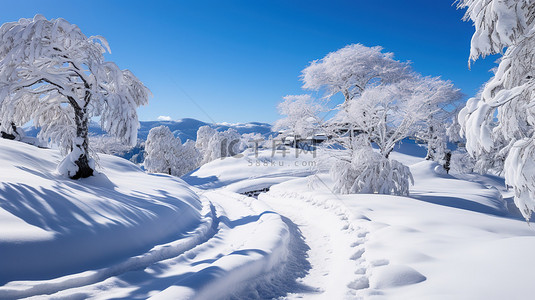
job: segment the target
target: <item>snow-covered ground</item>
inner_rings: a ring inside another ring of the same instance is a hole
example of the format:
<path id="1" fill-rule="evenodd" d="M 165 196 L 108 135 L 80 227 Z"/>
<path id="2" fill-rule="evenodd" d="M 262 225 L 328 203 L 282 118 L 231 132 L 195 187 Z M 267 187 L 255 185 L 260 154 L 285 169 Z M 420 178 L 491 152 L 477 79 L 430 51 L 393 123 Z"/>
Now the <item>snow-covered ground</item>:
<path id="1" fill-rule="evenodd" d="M 530 272 L 535 266 L 535 257 L 530 253 L 535 245 L 535 232 L 510 206 L 510 192 L 503 187 L 503 179 L 491 176 L 443 174 L 438 166 L 421 158 L 426 152 L 411 142 L 403 144 L 392 157 L 409 165 L 416 181 L 409 197 L 374 195 L 337 195 L 330 192 L 332 181 L 327 174 L 315 174 L 318 158 L 312 153 L 299 153 L 264 150 L 258 153 L 246 152 L 244 157 L 219 159 L 180 179 L 164 175 L 146 174 L 130 162 L 111 156 L 100 155 L 101 173 L 92 178 L 76 181 L 65 179 L 52 172 L 60 158 L 56 151 L 39 149 L 18 142 L 0 140 L 0 168 L 2 176 L 0 197 L 0 298 L 33 297 L 47 299 L 51 297 L 107 299 L 214 299 L 221 298 L 244 299 L 289 298 L 324 299 L 529 299 L 532 294 Z M 268 192 L 260 194 L 256 200 L 241 193 L 268 188 Z"/>

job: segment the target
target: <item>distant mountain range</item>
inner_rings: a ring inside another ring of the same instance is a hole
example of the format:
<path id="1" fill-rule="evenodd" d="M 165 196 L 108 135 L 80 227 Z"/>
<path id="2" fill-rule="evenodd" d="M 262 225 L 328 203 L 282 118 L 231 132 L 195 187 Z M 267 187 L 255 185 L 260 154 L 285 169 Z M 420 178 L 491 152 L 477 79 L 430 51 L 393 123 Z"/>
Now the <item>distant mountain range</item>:
<path id="1" fill-rule="evenodd" d="M 230 128 L 235 129 L 239 134 L 254 133 L 259 133 L 267 137 L 272 133 L 270 124 L 254 122 L 246 123 L 238 123 L 234 124 L 226 123 L 206 123 L 195 119 L 187 118 L 175 121 L 140 121 L 140 127 L 138 131 L 138 138 L 144 141 L 147 137 L 150 129 L 163 125 L 169 127 L 176 137 L 178 137 L 184 142 L 187 140 L 196 140 L 196 135 L 199 128 L 203 126 L 207 125 L 219 131 L 224 131 Z M 106 134 L 100 127 L 98 123 L 92 121 L 89 127 L 90 135 L 102 135 Z M 31 127 L 25 129 L 26 135 L 29 136 L 34 137 L 39 133 L 39 128 Z"/>
<path id="2" fill-rule="evenodd" d="M 195 119 L 186 118 L 176 121 L 146 121 L 140 122 L 140 128 L 138 132 L 138 139 L 146 140 L 148 134 L 151 128 L 153 128 L 162 125 L 169 127 L 172 132 L 184 142 L 189 139 L 192 140 L 196 140 L 197 130 L 201 127 L 207 125 L 219 131 L 224 131 L 233 128 L 240 134 L 253 133 L 259 133 L 267 137 L 271 132 L 271 125 L 266 123 L 260 123 L 256 122 L 231 124 L 227 123 L 206 123 Z"/>

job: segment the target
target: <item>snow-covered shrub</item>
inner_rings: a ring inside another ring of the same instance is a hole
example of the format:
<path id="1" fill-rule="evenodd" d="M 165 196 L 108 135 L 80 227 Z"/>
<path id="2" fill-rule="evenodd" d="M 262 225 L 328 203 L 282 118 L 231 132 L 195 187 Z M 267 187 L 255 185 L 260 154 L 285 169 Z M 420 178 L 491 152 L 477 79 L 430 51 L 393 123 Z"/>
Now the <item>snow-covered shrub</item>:
<path id="1" fill-rule="evenodd" d="M 390 160 L 386 158 L 379 153 L 375 152 L 369 147 L 363 147 L 355 151 L 351 160 L 339 159 L 332 165 L 330 173 L 334 181 L 334 192 L 345 194 L 358 193 L 374 193 L 400 195 L 409 195 L 409 184 L 414 181 L 409 168 L 395 160 Z"/>
<path id="2" fill-rule="evenodd" d="M 24 124 L 32 120 L 35 127 L 40 127 L 39 138 L 57 144 L 65 155 L 70 153 L 57 171 L 74 179 L 91 176 L 94 167 L 89 156 L 88 123 L 91 117 L 100 117 L 100 125 L 105 131 L 122 139 L 126 144 L 135 145 L 139 126 L 136 110 L 138 106 L 147 104 L 150 91 L 129 71 L 120 69 L 115 63 L 105 61 L 104 53 L 110 52 L 107 41 L 99 36 L 86 37 L 78 27 L 61 18 L 48 20 L 41 15 L 37 15 L 32 19 L 21 19 L 16 22 L 5 23 L 0 28 L 0 109 L 0 120 L 9 120 L 0 124 L 0 131 L 7 131 L 11 123 Z"/>
<path id="3" fill-rule="evenodd" d="M 209 142 L 208 147 L 211 151 L 210 152 L 211 154 L 210 161 L 220 158 L 228 157 L 236 155 L 240 153 L 241 143 L 241 135 L 235 130 L 231 128 L 225 131 L 219 132 L 213 135 Z"/>

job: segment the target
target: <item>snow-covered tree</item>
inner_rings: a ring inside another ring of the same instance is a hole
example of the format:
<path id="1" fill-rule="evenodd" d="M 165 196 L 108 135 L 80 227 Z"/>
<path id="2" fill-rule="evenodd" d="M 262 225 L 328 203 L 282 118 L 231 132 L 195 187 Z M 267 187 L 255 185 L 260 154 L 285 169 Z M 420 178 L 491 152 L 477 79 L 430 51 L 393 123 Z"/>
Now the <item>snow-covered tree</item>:
<path id="1" fill-rule="evenodd" d="M 340 191 L 352 192 L 367 191 L 372 188 L 375 192 L 382 192 L 407 194 L 411 171 L 400 163 L 393 160 L 388 159 L 396 144 L 404 139 L 424 132 L 423 136 L 429 135 L 429 140 L 433 140 L 441 133 L 445 136 L 445 130 L 438 131 L 441 127 L 433 119 L 445 121 L 441 116 L 447 104 L 459 97 L 459 92 L 450 82 L 430 77 L 413 76 L 413 78 L 394 83 L 367 88 L 360 95 L 344 105 L 335 117 L 327 123 L 332 126 L 331 135 L 336 136 L 339 124 L 351 124 L 358 134 L 354 137 L 352 131 L 337 136 L 335 142 L 342 145 L 350 158 L 341 159 L 340 164 L 331 169 L 331 175 L 338 180 L 356 180 L 360 182 L 337 182 L 337 186 L 344 186 Z M 372 143 L 378 146 L 380 155 L 370 154 L 371 148 L 367 145 Z M 361 172 L 374 172 L 379 168 L 385 168 L 381 172 L 374 174 L 363 174 L 356 176 Z M 381 188 L 372 184 L 371 178 L 379 180 Z M 436 126 L 432 136 L 429 129 L 432 126 Z M 436 140 L 434 146 L 436 151 Z"/>
<path id="2" fill-rule="evenodd" d="M 179 137 L 175 137 L 167 126 L 161 125 L 150 130 L 145 143 L 145 157 L 144 164 L 145 168 L 148 172 L 159 173 L 165 173 L 179 177 L 197 168 L 201 159 L 201 154 L 195 147 L 195 142 L 189 140 L 182 144 Z"/>
<path id="3" fill-rule="evenodd" d="M 352 124 L 356 130 L 367 136 L 370 142 L 377 144 L 382 155 L 387 159 L 397 143 L 406 138 L 424 132 L 429 135 L 432 140 L 437 134 L 433 135 L 429 134 L 429 127 L 437 126 L 432 117 L 438 118 L 446 103 L 457 97 L 458 92 L 451 83 L 437 78 L 417 76 L 412 79 L 388 85 L 382 85 L 366 89 L 361 95 L 345 105 L 345 109 L 341 110 L 334 119 L 336 124 L 343 123 Z"/>
<path id="4" fill-rule="evenodd" d="M 507 153 L 504 163 L 504 167 L 506 183 L 514 187 L 515 193 L 515 203 L 527 220 L 535 209 L 535 169 L 532 165 L 535 160 L 534 132 L 535 118 L 534 100 L 535 94 L 535 6 L 531 0 L 462 0 L 458 2 L 460 8 L 467 8 L 465 19 L 473 20 L 476 30 L 472 39 L 470 61 L 482 56 L 504 52 L 493 78 L 486 84 L 480 96 L 469 100 L 458 117 L 467 140 L 466 149 L 476 157 L 492 152 Z M 497 126 L 493 126 L 494 117 L 497 111 Z"/>
<path id="5" fill-rule="evenodd" d="M 313 61 L 309 66 L 302 71 L 301 78 L 303 82 L 303 88 L 310 90 L 324 90 L 327 99 L 339 93 L 344 96 L 344 101 L 347 102 L 361 94 L 367 88 L 382 84 L 387 84 L 400 81 L 408 77 L 410 70 L 408 63 L 403 63 L 393 59 L 393 53 L 382 53 L 383 48 L 379 46 L 369 47 L 359 44 L 353 44 L 328 54 L 322 59 Z"/>
<path id="6" fill-rule="evenodd" d="M 413 87 L 409 87 L 406 93 L 411 94 L 416 102 L 420 99 L 425 105 L 422 110 L 428 115 L 420 122 L 417 122 L 417 126 L 413 135 L 426 142 L 428 150 L 426 159 L 436 161 L 444 164 L 444 159 L 449 152 L 447 149 L 447 142 L 452 138 L 458 140 L 458 131 L 460 128 L 457 121 L 457 114 L 461 103 L 462 93 L 449 81 L 444 81 L 437 77 L 416 77 Z"/>
<path id="7" fill-rule="evenodd" d="M 321 120 L 319 116 L 320 112 L 325 111 L 324 107 L 309 95 L 306 94 L 302 95 L 290 95 L 283 97 L 284 101 L 278 104 L 279 114 L 286 116 L 287 117 L 277 120 L 272 129 L 276 131 L 284 130 L 293 135 L 294 141 L 297 141 L 298 137 L 307 138 L 311 136 L 317 131 L 321 124 Z"/>
<path id="8" fill-rule="evenodd" d="M 3 131 L 0 132 L 0 136 L 3 138 L 7 139 L 20 141 L 21 140 L 25 137 L 25 132 L 21 127 L 17 127 L 15 123 L 14 122 L 10 122 L 9 121 L 10 125 L 7 130 Z"/>
<path id="9" fill-rule="evenodd" d="M 225 131 L 219 132 L 207 126 L 203 126 L 198 129 L 197 135 L 196 148 L 201 152 L 202 156 L 201 165 L 217 159 L 236 155 L 241 152 L 243 142 L 241 137 L 237 131 L 231 128 Z"/>
<path id="10" fill-rule="evenodd" d="M 145 169 L 149 172 L 158 173 L 166 173 L 170 175 L 176 175 L 178 171 L 179 157 L 182 146 L 180 139 L 176 138 L 167 126 L 161 125 L 162 126 L 155 127 L 150 130 L 145 143 L 145 152 L 146 154 L 144 162 Z"/>
<path id="11" fill-rule="evenodd" d="M 135 145 L 137 138 L 137 131 L 139 124 L 136 111 L 137 107 L 148 102 L 149 90 L 129 71 L 120 69 L 115 63 L 105 61 L 103 53 L 110 51 L 106 40 L 100 36 L 86 37 L 77 26 L 61 18 L 49 20 L 39 14 L 32 19 L 21 19 L 17 22 L 5 23 L 0 28 L 0 120 L 9 120 L 18 124 L 24 124 L 32 120 L 35 126 L 40 127 L 39 138 L 57 144 L 67 156 L 58 167 L 59 172 L 75 179 L 93 175 L 94 164 L 88 154 L 88 122 L 93 117 L 100 117 L 100 125 L 107 132 L 120 138 L 127 144 Z M 4 130 L 11 125 L 4 121 L 0 126 L 0 130 Z"/>
<path id="12" fill-rule="evenodd" d="M 210 157 L 209 155 L 208 162 L 219 158 L 231 157 L 240 153 L 241 145 L 242 141 L 241 136 L 235 129 L 230 128 L 225 131 L 220 132 L 216 132 L 209 141 L 208 146 Z"/>

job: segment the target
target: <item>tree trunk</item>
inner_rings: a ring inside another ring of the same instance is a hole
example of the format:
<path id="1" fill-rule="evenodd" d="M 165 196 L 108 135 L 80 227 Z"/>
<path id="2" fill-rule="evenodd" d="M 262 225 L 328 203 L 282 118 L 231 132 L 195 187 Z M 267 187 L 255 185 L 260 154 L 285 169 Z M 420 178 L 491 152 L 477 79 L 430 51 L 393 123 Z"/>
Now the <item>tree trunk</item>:
<path id="1" fill-rule="evenodd" d="M 444 156 L 445 164 L 444 162 L 443 167 L 446 171 L 448 175 L 450 170 L 451 156 L 453 155 L 449 151 L 445 153 L 445 158 Z"/>
<path id="2" fill-rule="evenodd" d="M 425 158 L 427 160 L 434 160 L 434 155 L 435 149 L 436 151 L 433 141 L 434 143 L 434 130 L 433 126 L 429 126 L 427 135 L 428 134 L 427 139 L 428 137 L 427 145 L 428 149 L 427 154 Z"/>
<path id="3" fill-rule="evenodd" d="M 87 116 L 87 112 L 85 108 L 81 109 L 75 107 L 75 120 L 77 128 L 76 139 L 73 144 L 73 151 L 77 151 L 80 155 L 74 163 L 78 166 L 78 170 L 75 175 L 71 177 L 73 179 L 86 178 L 93 175 L 94 170 L 90 167 L 89 163 L 88 148 L 88 125 L 89 121 Z"/>
<path id="4" fill-rule="evenodd" d="M 12 134 L 2 131 L 0 133 L 2 138 L 11 140 L 15 140 L 16 139 L 17 129 L 14 123 L 12 121 L 11 123 L 11 127 L 13 132 Z"/>

